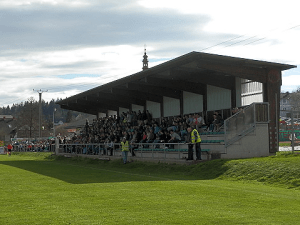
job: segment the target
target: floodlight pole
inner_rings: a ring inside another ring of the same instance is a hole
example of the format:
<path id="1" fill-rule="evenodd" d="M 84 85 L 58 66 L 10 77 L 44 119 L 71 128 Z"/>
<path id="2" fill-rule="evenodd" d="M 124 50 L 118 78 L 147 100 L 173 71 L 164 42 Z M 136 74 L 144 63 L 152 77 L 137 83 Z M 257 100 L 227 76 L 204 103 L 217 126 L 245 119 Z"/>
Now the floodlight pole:
<path id="1" fill-rule="evenodd" d="M 291 125 L 292 131 L 291 135 L 292 135 L 291 139 L 292 145 L 292 152 L 294 152 L 294 135 L 295 137 L 294 128 L 294 122 L 293 115 L 294 117 L 293 108 L 291 111 Z"/>
<path id="2" fill-rule="evenodd" d="M 53 113 L 53 133 L 54 139 L 56 137 L 55 134 L 55 124 L 54 126 L 55 122 L 55 116 L 56 108 L 54 108 Z"/>
<path id="3" fill-rule="evenodd" d="M 39 138 L 41 138 L 41 122 L 42 110 L 42 106 L 41 102 L 42 98 L 42 94 L 43 92 L 47 92 L 49 90 L 43 91 L 40 89 L 41 90 L 36 90 L 39 94 Z M 33 90 L 34 92 L 34 89 Z"/>

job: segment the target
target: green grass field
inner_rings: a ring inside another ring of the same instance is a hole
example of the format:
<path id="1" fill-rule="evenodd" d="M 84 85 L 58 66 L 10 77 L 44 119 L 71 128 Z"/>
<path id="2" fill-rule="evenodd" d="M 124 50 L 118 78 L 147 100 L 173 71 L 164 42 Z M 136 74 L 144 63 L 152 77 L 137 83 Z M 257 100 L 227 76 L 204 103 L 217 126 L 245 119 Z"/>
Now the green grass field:
<path id="1" fill-rule="evenodd" d="M 294 224 L 300 224 L 300 189 L 300 159 L 299 155 L 285 153 L 277 156 L 262 158 L 238 160 L 216 160 L 195 165 L 170 165 L 162 163 L 155 164 L 135 162 L 124 165 L 119 160 L 110 162 L 78 158 L 53 157 L 48 154 L 31 153 L 8 156 L 0 154 L 0 182 L 2 191 L 0 200 L 0 224 L 131 224 Z"/>

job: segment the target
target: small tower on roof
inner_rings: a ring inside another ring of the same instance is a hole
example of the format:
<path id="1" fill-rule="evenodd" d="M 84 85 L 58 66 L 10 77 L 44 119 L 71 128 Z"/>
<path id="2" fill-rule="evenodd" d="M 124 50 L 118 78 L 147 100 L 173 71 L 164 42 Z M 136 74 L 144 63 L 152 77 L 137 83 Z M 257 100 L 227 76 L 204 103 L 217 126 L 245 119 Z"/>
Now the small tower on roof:
<path id="1" fill-rule="evenodd" d="M 146 44 L 144 47 L 144 52 L 143 59 L 142 63 L 143 61 L 143 68 L 141 69 L 145 70 L 148 69 L 148 57 L 146 53 Z"/>

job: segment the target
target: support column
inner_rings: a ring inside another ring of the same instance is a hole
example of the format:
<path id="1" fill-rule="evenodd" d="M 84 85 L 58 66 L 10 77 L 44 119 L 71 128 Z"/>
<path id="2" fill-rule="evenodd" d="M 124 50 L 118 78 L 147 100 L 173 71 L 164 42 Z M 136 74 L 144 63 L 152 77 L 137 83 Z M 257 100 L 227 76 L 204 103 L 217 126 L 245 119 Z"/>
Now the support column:
<path id="1" fill-rule="evenodd" d="M 231 109 L 235 108 L 236 106 L 237 108 L 236 98 L 237 98 L 236 94 L 237 96 L 236 87 L 236 83 L 235 81 L 234 88 L 229 90 L 231 91 Z"/>
<path id="2" fill-rule="evenodd" d="M 204 92 L 205 94 L 203 96 L 203 112 L 207 112 L 207 85 L 205 85 L 205 89 Z"/>
<path id="3" fill-rule="evenodd" d="M 281 75 L 281 71 L 275 70 L 270 70 L 268 73 L 268 77 L 266 86 L 267 90 L 267 96 L 270 107 L 270 113 L 269 134 L 269 151 L 270 153 L 274 153 L 278 151 L 279 149 L 279 128 L 278 124 L 280 111 L 280 97 Z"/>
<path id="4" fill-rule="evenodd" d="M 161 118 L 165 117 L 164 116 L 164 102 L 163 100 L 160 104 L 160 108 Z"/>
<path id="5" fill-rule="evenodd" d="M 184 106 L 183 108 L 184 102 L 183 95 L 183 91 L 180 91 L 180 115 L 183 115 L 184 111 L 183 113 L 184 109 L 183 111 Z"/>

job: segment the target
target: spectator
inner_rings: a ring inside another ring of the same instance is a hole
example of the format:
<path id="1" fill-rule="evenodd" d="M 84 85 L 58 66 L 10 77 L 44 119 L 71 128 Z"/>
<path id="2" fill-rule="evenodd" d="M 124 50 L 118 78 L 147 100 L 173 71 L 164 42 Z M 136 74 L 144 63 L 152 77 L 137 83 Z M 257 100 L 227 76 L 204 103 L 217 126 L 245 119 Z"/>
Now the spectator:
<path id="1" fill-rule="evenodd" d="M 113 140 L 114 145 L 114 149 L 119 148 L 119 147 L 118 143 L 121 141 L 117 138 L 119 137 L 115 137 L 114 142 Z"/>
<path id="2" fill-rule="evenodd" d="M 212 123 L 210 127 L 210 129 L 212 132 L 219 131 L 220 127 L 222 126 L 224 122 L 221 116 L 222 115 L 219 115 L 216 111 L 213 116 L 214 118 Z"/>
<path id="3" fill-rule="evenodd" d="M 127 141 L 125 137 L 123 137 L 121 144 L 122 148 L 122 152 L 123 162 L 125 164 L 127 163 L 127 159 L 129 148 L 129 144 L 128 139 Z"/>
<path id="4" fill-rule="evenodd" d="M 161 126 L 160 128 L 156 122 L 154 125 L 154 131 L 153 132 L 155 135 L 158 134 L 161 129 Z"/>
<path id="5" fill-rule="evenodd" d="M 143 121 L 143 117 L 141 112 L 139 109 L 137 116 L 138 121 L 138 125 L 141 125 L 139 124 Z"/>
<path id="6" fill-rule="evenodd" d="M 147 139 L 147 135 L 145 131 L 143 131 L 142 138 L 140 142 L 141 143 L 146 143 Z"/>
<path id="7" fill-rule="evenodd" d="M 149 123 L 152 121 L 152 116 L 148 110 L 146 110 L 146 116 Z"/>
<path id="8" fill-rule="evenodd" d="M 155 137 L 155 136 L 152 129 L 148 129 L 147 134 L 147 138 L 146 143 L 152 143 L 154 141 Z M 150 145 L 145 146 L 148 148 L 149 146 Z"/>
<path id="9" fill-rule="evenodd" d="M 135 154 L 134 150 L 138 148 L 138 145 L 135 143 L 138 143 L 138 132 L 136 131 L 131 132 L 133 133 L 132 138 L 130 141 L 131 151 L 132 156 L 135 156 Z"/>
<path id="10" fill-rule="evenodd" d="M 187 144 L 188 142 L 188 156 L 187 160 L 193 160 L 193 148 L 195 144 L 196 158 L 197 160 L 201 160 L 201 148 L 200 144 L 201 140 L 200 136 L 198 132 L 195 128 L 196 127 L 188 127 Z"/>
<path id="11" fill-rule="evenodd" d="M 164 139 L 161 138 L 162 141 L 163 139 L 163 143 L 168 143 L 168 142 L 170 139 L 171 138 L 169 133 L 166 129 L 164 132 L 164 136 L 163 137 Z"/>
<path id="12" fill-rule="evenodd" d="M 156 134 L 155 139 L 153 142 L 154 143 L 160 143 L 161 142 L 160 135 L 158 134 Z M 158 144 L 153 147 L 155 148 L 160 148 L 160 145 Z"/>
<path id="13" fill-rule="evenodd" d="M 175 131 L 178 129 L 178 124 L 174 121 L 173 120 L 172 126 L 168 127 L 167 130 L 170 131 L 172 130 Z"/>
<path id="14" fill-rule="evenodd" d="M 132 118 L 132 124 L 133 126 L 137 126 L 138 124 L 138 117 L 135 111 L 133 111 Z"/>
<path id="15" fill-rule="evenodd" d="M 194 114 L 194 118 L 192 123 L 191 125 L 195 126 L 195 127 L 198 131 L 203 127 L 201 126 L 205 125 L 204 119 L 198 114 Z"/>
<path id="16" fill-rule="evenodd" d="M 187 135 L 187 124 L 184 122 L 183 122 L 179 124 L 180 128 L 180 132 L 181 140 L 185 140 L 185 139 Z"/>
<path id="17" fill-rule="evenodd" d="M 112 156 L 113 154 L 114 142 L 109 138 L 107 138 L 104 144 L 106 144 L 104 146 L 106 147 L 104 147 L 107 153 L 108 153 L 109 150 L 110 154 L 108 155 Z"/>
<path id="18" fill-rule="evenodd" d="M 179 135 L 180 134 L 178 134 L 172 130 L 170 130 L 170 140 L 169 138 L 168 143 L 179 143 L 177 142 L 181 141 L 181 139 Z M 168 145 L 170 149 L 171 147 L 173 150 L 174 146 L 174 145 Z"/>
<path id="19" fill-rule="evenodd" d="M 132 118 L 133 116 L 132 111 L 128 111 L 127 114 L 127 121 L 131 126 L 132 122 Z"/>
<path id="20" fill-rule="evenodd" d="M 146 125 L 148 121 L 147 120 L 147 115 L 145 110 L 143 110 L 142 116 L 142 120 L 143 120 Z"/>

